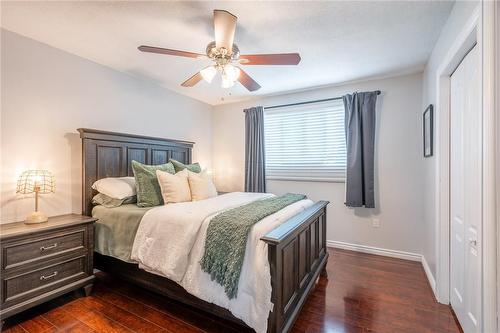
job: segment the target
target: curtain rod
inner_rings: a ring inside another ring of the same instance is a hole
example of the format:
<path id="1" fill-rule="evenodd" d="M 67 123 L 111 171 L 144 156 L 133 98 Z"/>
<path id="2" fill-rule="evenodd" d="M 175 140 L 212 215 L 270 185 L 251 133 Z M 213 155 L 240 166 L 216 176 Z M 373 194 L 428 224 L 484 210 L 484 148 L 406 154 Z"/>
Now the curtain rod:
<path id="1" fill-rule="evenodd" d="M 271 109 L 283 107 L 294 106 L 307 104 L 323 102 L 329 101 L 342 99 L 344 97 L 334 97 L 336 98 L 323 99 L 308 101 L 295 103 L 279 105 L 272 106 L 268 107 L 264 107 L 264 109 Z M 378 90 L 374 92 L 378 95 L 382 94 L 381 93 L 381 92 L 382 91 Z"/>

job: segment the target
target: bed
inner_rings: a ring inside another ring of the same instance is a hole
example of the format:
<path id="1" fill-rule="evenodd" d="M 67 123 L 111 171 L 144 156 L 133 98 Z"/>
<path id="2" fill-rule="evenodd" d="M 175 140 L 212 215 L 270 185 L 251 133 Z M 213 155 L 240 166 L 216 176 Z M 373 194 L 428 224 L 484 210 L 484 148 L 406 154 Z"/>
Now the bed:
<path id="1" fill-rule="evenodd" d="M 326 247 L 326 201 L 320 201 L 312 204 L 265 234 L 260 239 L 267 244 L 267 249 L 272 289 L 271 300 L 274 306 L 267 319 L 267 332 L 288 332 L 297 317 L 299 312 L 320 274 L 326 275 L 326 265 L 328 258 Z M 193 142 L 167 139 L 87 129 L 78 129 L 82 140 L 83 190 L 83 214 L 92 215 L 92 198 L 95 192 L 91 187 L 96 180 L 107 177 L 133 176 L 131 164 L 132 159 L 147 164 L 164 164 L 171 158 L 187 164 L 191 163 Z M 124 231 L 114 230 L 103 223 L 96 227 L 96 243 L 100 242 L 99 251 L 94 253 L 94 266 L 98 269 L 160 294 L 197 308 L 216 316 L 246 326 L 244 322 L 233 315 L 229 310 L 205 301 L 192 295 L 177 283 L 162 276 L 150 273 L 140 268 L 136 263 L 130 262 L 127 248 L 106 248 L 106 241 L 115 233 Z M 136 217 L 132 217 L 132 230 L 143 212 L 135 210 Z M 128 215 L 127 210 L 134 211 L 134 206 L 123 207 L 124 220 Z M 94 214 L 103 217 L 106 212 L 102 211 Z"/>

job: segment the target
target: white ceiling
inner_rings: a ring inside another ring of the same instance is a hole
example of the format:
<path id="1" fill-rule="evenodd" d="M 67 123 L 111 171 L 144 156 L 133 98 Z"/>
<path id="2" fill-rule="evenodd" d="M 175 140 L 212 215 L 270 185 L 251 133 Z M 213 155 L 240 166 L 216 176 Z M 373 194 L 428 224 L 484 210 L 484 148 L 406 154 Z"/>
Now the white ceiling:
<path id="1" fill-rule="evenodd" d="M 152 80 L 165 87 L 210 104 L 217 104 L 264 95 L 367 78 L 422 70 L 450 12 L 454 2 L 419 1 L 379 2 L 265 2 L 261 1 L 235 2 L 51 2 L 2 2 L 1 24 L 4 28 L 129 74 Z M 243 54 L 299 52 L 303 61 L 297 66 L 245 66 L 246 70 L 263 88 L 251 94 L 238 84 L 230 89 L 222 89 L 216 81 L 211 84 L 201 82 L 193 88 L 183 88 L 179 84 L 209 63 L 203 60 L 142 53 L 136 47 L 142 44 L 203 53 L 207 44 L 213 40 L 212 9 L 226 9 L 239 17 L 235 41 Z"/>

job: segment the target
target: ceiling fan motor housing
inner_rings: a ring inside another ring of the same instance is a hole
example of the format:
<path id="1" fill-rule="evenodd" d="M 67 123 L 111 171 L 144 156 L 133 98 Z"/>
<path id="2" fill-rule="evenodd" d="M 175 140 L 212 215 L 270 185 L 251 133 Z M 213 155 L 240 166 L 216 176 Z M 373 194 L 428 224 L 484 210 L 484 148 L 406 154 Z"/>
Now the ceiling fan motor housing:
<path id="1" fill-rule="evenodd" d="M 218 48 L 216 46 L 216 42 L 214 41 L 207 45 L 206 49 L 206 53 L 208 57 L 218 62 L 222 62 L 227 63 L 238 60 L 240 55 L 240 51 L 236 44 L 233 44 L 231 52 L 224 47 Z"/>

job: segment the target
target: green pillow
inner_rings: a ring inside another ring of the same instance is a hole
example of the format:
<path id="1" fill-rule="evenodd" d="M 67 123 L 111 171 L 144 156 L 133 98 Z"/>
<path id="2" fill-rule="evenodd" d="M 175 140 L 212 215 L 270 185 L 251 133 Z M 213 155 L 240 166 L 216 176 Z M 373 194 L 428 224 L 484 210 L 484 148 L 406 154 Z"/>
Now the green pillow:
<path id="1" fill-rule="evenodd" d="M 157 165 L 146 165 L 133 160 L 132 163 L 132 167 L 136 183 L 137 201 L 137 205 L 140 207 L 150 207 L 164 204 L 162 196 L 160 186 L 157 179 L 156 170 L 166 171 L 172 174 L 175 174 L 174 166 L 170 162 L 165 164 Z"/>
<path id="2" fill-rule="evenodd" d="M 188 170 L 192 172 L 199 173 L 201 172 L 201 166 L 197 163 L 189 164 L 187 165 L 183 163 L 173 159 L 170 159 L 169 162 L 170 163 L 174 166 L 175 170 L 176 173 L 183 170 L 187 168 Z"/>
<path id="3" fill-rule="evenodd" d="M 136 203 L 137 199 L 136 195 L 124 198 L 125 199 L 118 199 L 110 197 L 102 193 L 98 193 L 93 197 L 92 202 L 95 205 L 101 205 L 108 208 L 113 208 L 118 207 L 124 204 L 127 204 Z"/>

